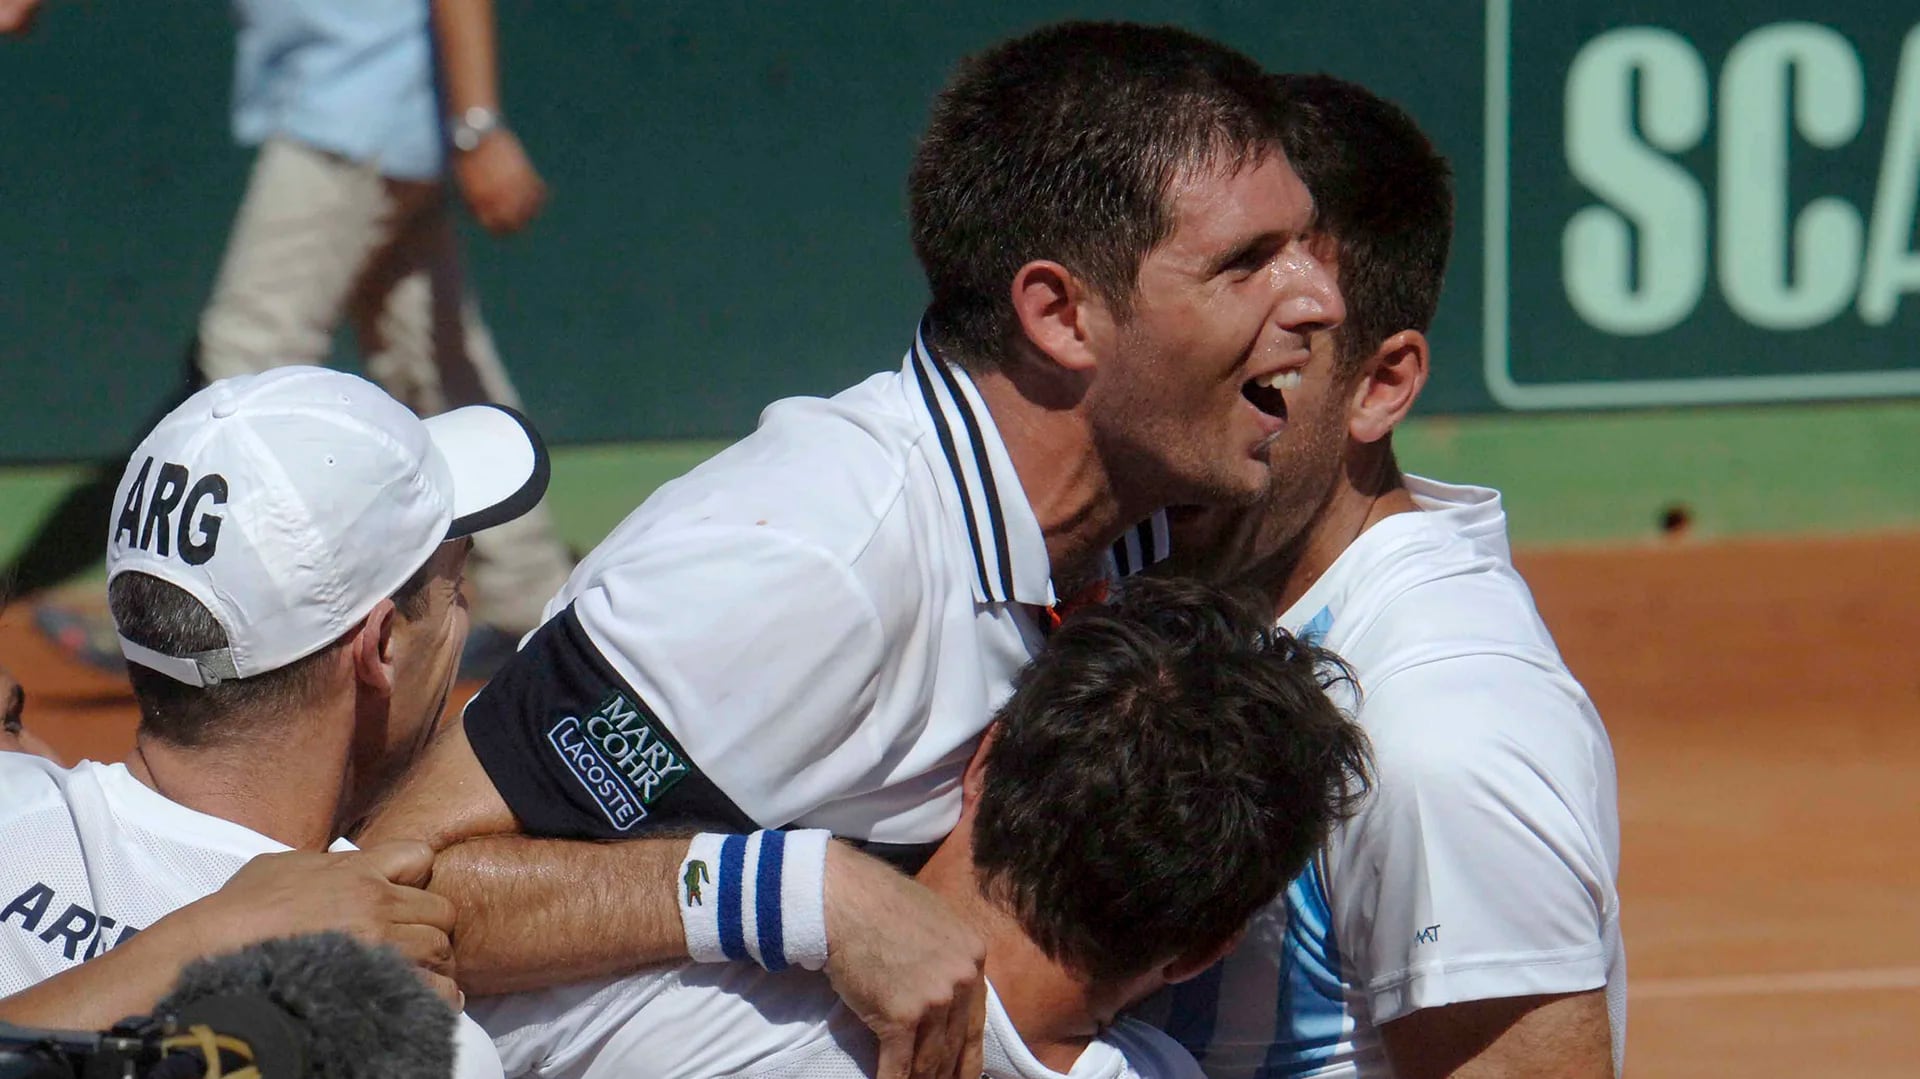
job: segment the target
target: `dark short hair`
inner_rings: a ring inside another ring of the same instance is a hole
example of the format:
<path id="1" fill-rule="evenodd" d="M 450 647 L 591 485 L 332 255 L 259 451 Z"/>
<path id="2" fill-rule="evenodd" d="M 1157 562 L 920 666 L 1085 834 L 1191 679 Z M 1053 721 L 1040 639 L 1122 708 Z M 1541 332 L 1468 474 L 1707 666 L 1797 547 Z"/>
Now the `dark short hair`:
<path id="1" fill-rule="evenodd" d="M 983 368 L 999 364 L 1019 328 L 1008 296 L 1015 272 L 1030 260 L 1054 259 L 1088 282 L 1119 314 L 1128 313 L 1142 258 L 1172 232 L 1171 185 L 1181 176 L 1204 167 L 1230 172 L 1280 148 L 1276 92 L 1257 64 L 1242 54 L 1178 28 L 1120 23 L 1069 22 L 1042 28 L 965 60 L 937 99 L 909 173 L 911 232 L 932 295 L 930 312 L 938 341 L 960 362 Z"/>
<path id="2" fill-rule="evenodd" d="M 1369 765 L 1365 734 L 1329 699 L 1326 690 L 1348 676 L 1336 656 L 1277 629 L 1252 606 L 1219 589 L 1185 578 L 1132 581 L 1115 604 L 1072 615 L 1019 677 L 987 753 L 972 838 L 976 872 L 983 893 L 1009 911 L 1046 954 L 1097 980 L 1130 977 L 1161 963 L 1219 948 L 1299 873 L 1366 788 Z"/>
<path id="3" fill-rule="evenodd" d="M 303 707 L 320 689 L 326 660 L 348 639 L 348 634 L 312 654 L 268 672 L 197 688 L 133 662 L 127 670 L 141 714 L 139 733 L 185 747 L 217 746 L 245 733 L 245 727 L 287 710 Z M 133 642 L 169 655 L 182 655 L 228 647 L 228 636 L 212 613 L 187 591 L 150 574 L 132 571 L 115 575 L 108 586 L 109 606 L 119 633 Z M 427 614 L 429 569 L 425 564 L 391 596 L 400 615 L 415 621 Z"/>
<path id="4" fill-rule="evenodd" d="M 1283 143 L 1289 160 L 1314 198 L 1317 227 L 1333 239 L 1338 252 L 1338 279 L 1348 313 L 1337 337 L 1342 365 L 1352 369 L 1392 334 L 1408 329 L 1427 331 L 1437 310 L 1452 237 L 1454 202 L 1449 164 L 1405 110 L 1354 83 L 1323 74 L 1274 76 L 1284 103 Z"/>

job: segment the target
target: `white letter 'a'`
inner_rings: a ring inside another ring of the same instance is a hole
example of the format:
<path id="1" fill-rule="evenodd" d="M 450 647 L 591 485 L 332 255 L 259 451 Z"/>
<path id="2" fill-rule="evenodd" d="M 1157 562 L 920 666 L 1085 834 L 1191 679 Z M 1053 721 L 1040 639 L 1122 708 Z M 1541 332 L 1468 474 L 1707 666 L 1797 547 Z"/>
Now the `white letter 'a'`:
<path id="1" fill-rule="evenodd" d="M 1830 149 L 1846 144 L 1858 134 L 1862 121 L 1863 80 L 1858 56 L 1846 39 L 1832 29 L 1810 23 L 1782 23 L 1755 30 L 1733 46 L 1721 75 L 1720 98 L 1718 265 L 1723 294 L 1733 311 L 1752 325 L 1773 330 L 1803 329 L 1829 321 L 1848 305 L 1858 279 L 1863 228 L 1857 210 L 1845 200 L 1831 196 L 1814 199 L 1788 223 L 1789 138 L 1796 132 L 1814 147 Z"/>
<path id="2" fill-rule="evenodd" d="M 1870 325 L 1884 325 L 1895 317 L 1902 293 L 1920 291 L 1920 254 L 1912 249 L 1916 219 L 1916 198 L 1920 196 L 1920 25 L 1908 32 L 1903 47 L 1887 130 L 1858 305 L 1859 316 Z"/>
<path id="3" fill-rule="evenodd" d="M 1562 278 L 1569 302 L 1582 319 L 1598 329 L 1618 335 L 1651 335 L 1680 323 L 1698 304 L 1707 276 L 1707 199 L 1694 177 L 1667 156 L 1697 147 L 1708 124 L 1708 77 L 1702 58 L 1682 37 L 1664 29 L 1629 26 L 1600 35 L 1581 49 L 1569 69 L 1565 103 L 1566 156 L 1573 175 L 1607 204 L 1584 207 L 1569 219 L 1562 236 Z M 1639 76 L 1638 136 L 1633 107 L 1635 74 Z"/>

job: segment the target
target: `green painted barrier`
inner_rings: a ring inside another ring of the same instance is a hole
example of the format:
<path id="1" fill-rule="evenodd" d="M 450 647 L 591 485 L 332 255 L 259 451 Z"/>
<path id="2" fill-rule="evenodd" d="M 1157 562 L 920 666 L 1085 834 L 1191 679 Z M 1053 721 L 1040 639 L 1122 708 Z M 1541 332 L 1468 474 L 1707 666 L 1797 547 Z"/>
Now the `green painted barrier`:
<path id="1" fill-rule="evenodd" d="M 1303 5 L 1218 1 L 1107 4 L 1101 15 L 1179 23 L 1235 44 L 1274 68 L 1332 70 L 1406 104 L 1455 163 L 1461 207 L 1453 269 L 1438 325 L 1429 414 L 1872 396 L 1920 393 L 1915 197 L 1920 188 L 1920 15 L 1859 0 L 1741 4 L 1400 0 Z M 553 189 L 549 211 L 527 235 L 505 242 L 469 237 L 471 277 L 533 414 L 561 442 L 734 437 L 779 395 L 830 392 L 899 361 L 924 293 L 905 238 L 903 177 L 930 98 L 960 55 L 1081 6 L 979 0 L 902 5 L 500 0 L 507 108 Z M 115 455 L 176 387 L 250 159 L 226 135 L 232 35 L 220 3 L 54 3 L 35 38 L 0 44 L 0 367 L 10 408 L 0 461 L 46 461 Z"/>

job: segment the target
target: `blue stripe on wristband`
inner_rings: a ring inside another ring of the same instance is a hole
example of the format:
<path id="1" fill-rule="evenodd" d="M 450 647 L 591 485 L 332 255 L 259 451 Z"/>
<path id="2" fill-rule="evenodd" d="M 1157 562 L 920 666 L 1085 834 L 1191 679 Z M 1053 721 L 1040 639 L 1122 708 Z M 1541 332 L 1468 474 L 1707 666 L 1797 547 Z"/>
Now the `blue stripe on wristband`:
<path id="1" fill-rule="evenodd" d="M 762 831 L 755 891 L 756 918 L 761 964 L 769 971 L 777 972 L 786 969 L 789 964 L 785 954 L 781 920 L 782 884 L 782 867 L 785 854 L 785 833 L 777 830 Z"/>
<path id="2" fill-rule="evenodd" d="M 750 958 L 745 945 L 743 929 L 743 885 L 744 865 L 747 837 L 743 835 L 729 835 L 722 843 L 720 859 L 718 909 L 720 942 L 723 953 L 728 959 L 738 961 Z"/>

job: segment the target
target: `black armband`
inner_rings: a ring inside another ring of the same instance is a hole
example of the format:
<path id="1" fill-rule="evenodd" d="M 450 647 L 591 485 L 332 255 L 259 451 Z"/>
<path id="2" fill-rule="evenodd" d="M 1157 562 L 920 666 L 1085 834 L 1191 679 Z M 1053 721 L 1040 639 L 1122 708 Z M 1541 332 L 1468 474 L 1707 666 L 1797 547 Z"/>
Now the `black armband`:
<path id="1" fill-rule="evenodd" d="M 701 771 L 646 702 L 617 673 L 588 637 L 571 605 L 541 627 L 466 708 L 462 721 L 476 756 L 527 835 L 554 837 L 608 839 L 632 838 L 660 832 L 712 831 L 747 832 L 760 827 Z"/>

